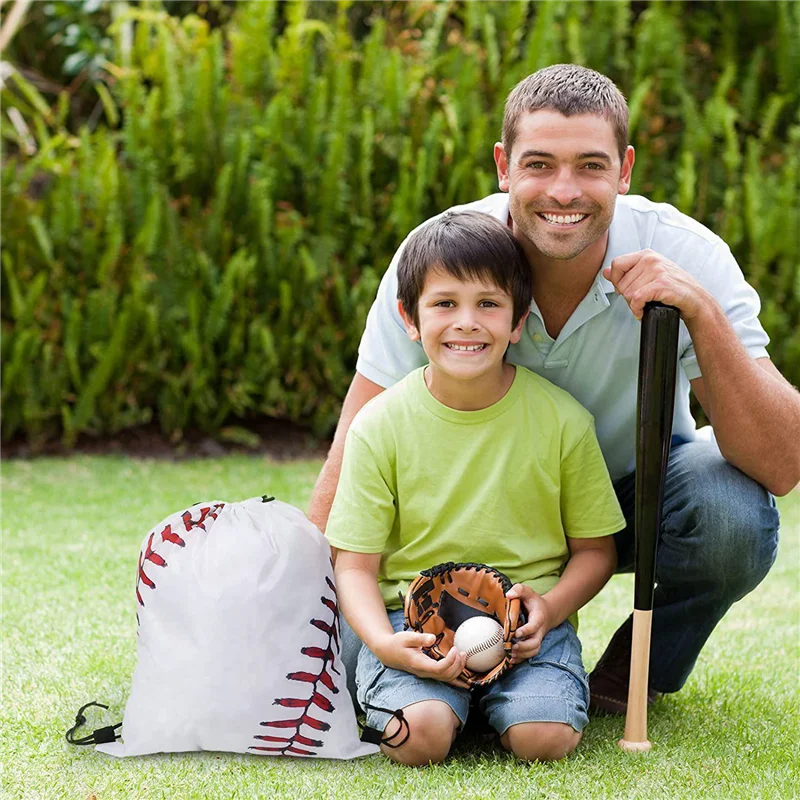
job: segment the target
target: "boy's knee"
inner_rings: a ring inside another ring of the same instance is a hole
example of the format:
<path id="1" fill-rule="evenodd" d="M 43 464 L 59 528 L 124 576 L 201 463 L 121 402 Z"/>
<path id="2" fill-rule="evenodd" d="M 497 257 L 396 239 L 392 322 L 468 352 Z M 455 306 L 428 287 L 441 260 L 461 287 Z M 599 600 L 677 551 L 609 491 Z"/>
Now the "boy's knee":
<path id="1" fill-rule="evenodd" d="M 405 707 L 403 713 L 408 725 L 408 740 L 402 745 L 394 748 L 381 745 L 382 752 L 394 761 L 411 766 L 422 766 L 443 761 L 448 754 L 461 722 L 448 704 L 438 700 L 427 700 Z M 392 718 L 384 730 L 384 737 L 390 737 L 402 728 L 396 740 L 401 742 L 405 734 L 405 728 L 396 718 Z"/>
<path id="2" fill-rule="evenodd" d="M 511 726 L 501 737 L 501 742 L 505 748 L 521 759 L 531 761 L 555 761 L 563 758 L 576 748 L 582 737 L 582 733 L 573 729 L 570 725 L 564 723 L 546 722 L 524 723 Z"/>

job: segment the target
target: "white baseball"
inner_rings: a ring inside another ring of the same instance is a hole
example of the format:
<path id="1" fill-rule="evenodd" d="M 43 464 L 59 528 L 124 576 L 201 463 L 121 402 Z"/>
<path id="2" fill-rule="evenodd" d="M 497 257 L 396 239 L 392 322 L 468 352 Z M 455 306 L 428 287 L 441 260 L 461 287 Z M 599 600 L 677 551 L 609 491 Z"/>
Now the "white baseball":
<path id="1" fill-rule="evenodd" d="M 489 617 L 476 616 L 468 619 L 457 628 L 454 638 L 454 645 L 459 651 L 467 654 L 466 667 L 477 672 L 487 672 L 499 664 L 505 656 L 503 644 L 503 627 L 495 620 Z"/>

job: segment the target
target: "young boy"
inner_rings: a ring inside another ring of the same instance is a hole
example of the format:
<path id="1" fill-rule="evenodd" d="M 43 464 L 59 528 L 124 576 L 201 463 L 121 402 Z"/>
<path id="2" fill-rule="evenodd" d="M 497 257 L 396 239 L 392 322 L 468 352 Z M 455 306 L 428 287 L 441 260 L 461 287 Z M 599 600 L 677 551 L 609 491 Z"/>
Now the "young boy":
<path id="1" fill-rule="evenodd" d="M 508 595 L 520 597 L 529 617 L 512 651 L 513 668 L 479 694 L 478 707 L 500 736 L 503 746 L 523 759 L 560 759 L 576 747 L 587 722 L 588 686 L 575 629 L 577 610 L 597 594 L 615 570 L 616 556 L 612 535 L 626 525 L 595 436 L 592 417 L 568 394 L 537 375 L 503 360 L 509 342 L 519 342 L 531 302 L 531 275 L 523 250 L 507 227 L 487 215 L 472 211 L 442 215 L 416 231 L 407 240 L 398 267 L 398 306 L 410 339 L 420 342 L 429 362 L 371 401 L 357 414 L 348 433 L 340 479 L 326 534 L 337 555 L 335 570 L 342 614 L 362 642 L 355 675 L 358 704 L 367 711 L 367 724 L 390 737 L 401 727 L 396 717 L 375 708 L 404 710 L 410 737 L 399 747 L 380 746 L 391 759 L 415 766 L 444 760 L 470 709 L 470 691 L 458 677 L 467 658 L 454 648 L 438 663 L 420 650 L 433 642 L 433 635 L 403 630 L 402 598 L 419 571 L 445 561 L 483 562 L 504 572 L 515 583 Z"/>

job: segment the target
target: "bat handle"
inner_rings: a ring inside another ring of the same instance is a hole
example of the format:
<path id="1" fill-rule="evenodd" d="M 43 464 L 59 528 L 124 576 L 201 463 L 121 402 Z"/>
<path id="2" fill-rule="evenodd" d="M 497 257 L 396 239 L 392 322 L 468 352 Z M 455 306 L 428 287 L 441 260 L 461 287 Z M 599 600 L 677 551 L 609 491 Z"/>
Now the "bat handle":
<path id="1" fill-rule="evenodd" d="M 647 717 L 649 662 L 652 615 L 652 610 L 633 609 L 633 630 L 627 712 L 624 734 L 618 744 L 624 751 L 646 753 L 651 749 L 651 743 L 647 737 Z"/>

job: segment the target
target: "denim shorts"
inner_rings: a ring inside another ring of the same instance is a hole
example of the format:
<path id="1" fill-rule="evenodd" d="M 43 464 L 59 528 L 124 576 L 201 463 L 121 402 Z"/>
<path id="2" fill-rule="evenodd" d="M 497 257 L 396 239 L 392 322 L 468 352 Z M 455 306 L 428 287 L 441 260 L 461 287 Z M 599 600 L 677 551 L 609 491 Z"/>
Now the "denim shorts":
<path id="1" fill-rule="evenodd" d="M 547 633 L 536 656 L 514 666 L 499 679 L 486 687 L 470 691 L 433 679 L 421 679 L 409 673 L 385 667 L 365 645 L 359 649 L 355 675 L 357 702 L 366 711 L 367 725 L 382 731 L 391 719 L 390 714 L 370 707 L 396 710 L 426 700 L 439 700 L 448 704 L 460 721 L 463 728 L 470 712 L 471 700 L 500 736 L 512 725 L 531 722 L 557 722 L 569 724 L 575 731 L 581 731 L 588 722 L 589 691 L 587 677 L 582 663 L 580 643 L 572 624 L 566 621 Z M 389 611 L 389 619 L 395 631 L 403 630 L 403 611 Z"/>

